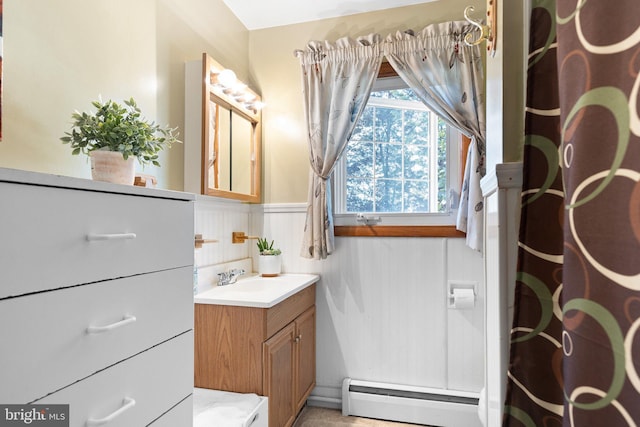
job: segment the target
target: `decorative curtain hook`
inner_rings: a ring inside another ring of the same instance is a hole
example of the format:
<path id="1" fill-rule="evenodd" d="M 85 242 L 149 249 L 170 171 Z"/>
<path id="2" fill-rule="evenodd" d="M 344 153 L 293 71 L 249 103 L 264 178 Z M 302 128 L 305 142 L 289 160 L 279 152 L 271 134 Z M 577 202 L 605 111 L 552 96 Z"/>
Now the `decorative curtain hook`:
<path id="1" fill-rule="evenodd" d="M 474 6 L 467 6 L 464 11 L 464 16 L 465 20 L 475 27 L 479 29 L 481 33 L 480 37 L 476 40 L 472 42 L 472 34 L 470 33 L 466 34 L 464 39 L 465 43 L 469 46 L 476 46 L 489 39 L 490 35 L 490 27 L 486 25 L 481 24 L 481 22 L 473 20 L 469 15 L 470 13 L 474 12 Z"/>
<path id="2" fill-rule="evenodd" d="M 480 21 L 476 21 L 470 18 L 470 14 L 474 11 L 474 6 L 468 6 L 464 11 L 464 18 L 473 26 L 480 30 L 480 37 L 473 42 L 471 33 L 466 34 L 464 40 L 468 46 L 475 46 L 487 40 L 487 50 L 489 55 L 493 57 L 495 55 L 497 43 L 498 22 L 497 17 L 498 9 L 497 4 L 498 0 L 487 0 L 487 25 L 483 25 Z"/>

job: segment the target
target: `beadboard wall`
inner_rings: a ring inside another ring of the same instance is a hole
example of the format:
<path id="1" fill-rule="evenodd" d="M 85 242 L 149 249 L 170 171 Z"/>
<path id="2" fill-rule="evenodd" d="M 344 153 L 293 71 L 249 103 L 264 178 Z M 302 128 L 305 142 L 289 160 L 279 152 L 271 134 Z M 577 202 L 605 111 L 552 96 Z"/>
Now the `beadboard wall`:
<path id="1" fill-rule="evenodd" d="M 248 205 L 211 198 L 199 198 L 196 202 L 196 232 L 220 241 L 197 250 L 196 261 L 199 266 L 222 264 L 258 256 L 254 240 L 244 244 L 231 244 L 231 231 L 241 231 L 275 240 L 283 252 L 283 271 L 294 273 L 316 273 L 322 275 L 317 287 L 317 387 L 311 395 L 319 401 L 339 405 L 342 380 L 346 377 L 357 379 L 447 389 L 479 392 L 484 382 L 484 276 L 482 255 L 465 247 L 464 239 L 446 238 L 396 238 L 342 237 L 336 238 L 336 251 L 325 261 L 311 261 L 299 256 L 305 219 L 306 204 Z M 475 309 L 465 310 L 449 309 L 447 305 L 447 285 L 449 281 L 477 284 L 477 300 Z"/>

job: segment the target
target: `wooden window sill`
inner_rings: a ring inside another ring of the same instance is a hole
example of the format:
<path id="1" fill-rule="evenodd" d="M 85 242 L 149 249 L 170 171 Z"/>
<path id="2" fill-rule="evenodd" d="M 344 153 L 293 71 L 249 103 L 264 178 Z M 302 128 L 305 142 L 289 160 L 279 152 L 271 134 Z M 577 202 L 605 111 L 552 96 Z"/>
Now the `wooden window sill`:
<path id="1" fill-rule="evenodd" d="M 364 225 L 360 226 L 334 226 L 334 235 L 338 237 L 440 237 L 438 238 L 446 237 L 461 238 L 466 236 L 466 233 L 459 231 L 453 225 L 447 226 L 379 226 L 381 225 L 369 226 Z"/>

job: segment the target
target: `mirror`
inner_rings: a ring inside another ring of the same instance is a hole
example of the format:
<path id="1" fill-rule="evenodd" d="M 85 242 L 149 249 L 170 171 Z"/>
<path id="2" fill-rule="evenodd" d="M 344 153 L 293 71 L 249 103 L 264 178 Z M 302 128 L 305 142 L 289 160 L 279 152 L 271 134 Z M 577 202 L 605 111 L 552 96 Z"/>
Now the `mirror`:
<path id="1" fill-rule="evenodd" d="M 204 119 L 202 141 L 203 148 L 202 181 L 203 185 L 202 192 L 207 195 L 230 198 L 250 202 L 260 203 L 261 128 L 260 97 L 237 80 L 230 70 L 226 70 L 205 53 L 203 57 L 203 115 Z"/>
<path id="2" fill-rule="evenodd" d="M 209 142 L 210 148 L 210 160 L 207 166 L 209 170 L 208 175 L 208 188 L 243 194 L 252 194 L 252 168 L 247 165 L 253 165 L 252 154 L 252 144 L 254 128 L 252 122 L 236 112 L 214 102 L 210 101 L 211 112 Z"/>

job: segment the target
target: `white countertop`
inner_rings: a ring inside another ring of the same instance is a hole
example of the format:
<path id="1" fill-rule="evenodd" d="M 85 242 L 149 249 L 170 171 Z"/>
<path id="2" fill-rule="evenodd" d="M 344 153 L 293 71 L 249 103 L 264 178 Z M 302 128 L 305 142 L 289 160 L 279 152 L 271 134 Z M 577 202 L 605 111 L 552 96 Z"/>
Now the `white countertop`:
<path id="1" fill-rule="evenodd" d="M 319 276 L 314 274 L 282 274 L 275 277 L 267 277 L 255 276 L 239 279 L 236 283 L 223 286 L 219 286 L 194 296 L 194 303 L 268 308 L 272 307 L 294 294 L 306 288 L 319 280 Z"/>
<path id="2" fill-rule="evenodd" d="M 124 185 L 98 181 L 88 179 L 41 173 L 17 169 L 3 168 L 0 167 L 0 182 L 4 182 L 60 188 L 66 188 L 89 191 L 93 191 L 151 197 L 191 201 L 195 199 L 195 195 L 191 193 L 181 192 L 170 190 L 143 187 L 131 185 Z"/>

